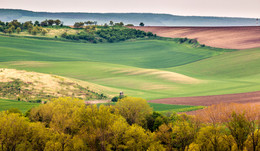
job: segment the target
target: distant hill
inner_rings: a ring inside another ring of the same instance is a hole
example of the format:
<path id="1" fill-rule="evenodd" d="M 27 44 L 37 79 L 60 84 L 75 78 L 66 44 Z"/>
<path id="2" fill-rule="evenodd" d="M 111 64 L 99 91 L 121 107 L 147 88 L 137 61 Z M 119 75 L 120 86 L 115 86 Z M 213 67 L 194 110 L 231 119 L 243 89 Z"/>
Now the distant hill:
<path id="1" fill-rule="evenodd" d="M 251 18 L 241 18 L 219 17 L 213 17 L 191 16 L 179 16 L 167 14 L 163 14 L 141 13 L 72 13 L 68 12 L 62 13 L 38 12 L 29 11 L 25 10 L 9 9 L 0 9 L 0 21 L 10 21 L 16 19 L 23 22 L 29 20 L 33 21 L 37 20 L 41 21 L 47 19 L 59 19 L 63 21 L 65 25 L 71 25 L 75 22 L 82 21 L 87 21 L 89 20 L 96 21 L 100 24 L 108 23 L 111 20 L 115 22 L 119 22 L 121 21 L 126 24 L 130 23 L 138 26 L 140 22 L 144 22 L 146 26 L 256 26 L 256 20 Z"/>

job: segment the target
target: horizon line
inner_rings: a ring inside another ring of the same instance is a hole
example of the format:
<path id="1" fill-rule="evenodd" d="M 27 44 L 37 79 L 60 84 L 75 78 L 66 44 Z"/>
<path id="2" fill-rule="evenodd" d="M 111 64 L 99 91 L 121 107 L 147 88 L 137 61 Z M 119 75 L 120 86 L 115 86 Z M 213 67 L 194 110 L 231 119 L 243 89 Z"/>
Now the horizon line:
<path id="1" fill-rule="evenodd" d="M 16 10 L 29 11 L 37 13 L 80 13 L 82 14 L 87 13 L 91 14 L 91 13 L 95 14 L 93 13 L 100 14 L 150 14 L 167 15 L 177 16 L 190 17 L 206 17 L 223 18 L 236 18 L 253 19 L 259 19 L 260 17 L 259 18 L 257 17 L 242 17 L 226 16 L 208 16 L 192 15 L 180 15 L 168 13 L 162 13 L 146 12 L 82 12 L 84 11 L 75 12 L 67 11 L 69 12 L 61 11 L 56 11 L 58 12 L 52 11 L 42 11 L 30 10 L 24 9 L 8 8 L 0 8 L 1 11 L 1 9 L 4 10 Z"/>

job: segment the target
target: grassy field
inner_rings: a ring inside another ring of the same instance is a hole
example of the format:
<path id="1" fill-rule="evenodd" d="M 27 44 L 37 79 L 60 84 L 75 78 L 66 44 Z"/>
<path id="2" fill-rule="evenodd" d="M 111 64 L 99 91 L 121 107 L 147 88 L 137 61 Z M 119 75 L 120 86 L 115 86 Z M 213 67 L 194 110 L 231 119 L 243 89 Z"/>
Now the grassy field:
<path id="1" fill-rule="evenodd" d="M 161 112 L 177 112 L 175 113 L 181 112 L 185 112 L 192 111 L 200 109 L 202 109 L 205 107 L 201 106 L 196 106 L 182 105 L 178 105 L 164 104 L 152 103 L 148 103 L 153 109 L 154 111 Z M 106 105 L 114 105 L 117 103 L 101 103 L 96 105 L 100 106 L 101 104 Z"/>
<path id="2" fill-rule="evenodd" d="M 153 109 L 155 111 L 162 112 L 166 112 L 170 111 L 175 112 L 185 112 L 192 111 L 200 109 L 201 109 L 205 108 L 202 106 L 197 106 L 181 105 L 175 105 L 163 104 L 153 103 L 149 103 L 149 104 Z"/>
<path id="3" fill-rule="evenodd" d="M 205 48 L 195 48 L 187 44 L 178 44 L 172 41 L 154 40 L 143 40 L 128 42 L 96 44 L 89 44 L 42 40 L 8 37 L 0 37 L 0 50 L 1 54 L 0 59 L 0 67 L 20 69 L 45 73 L 49 73 L 76 79 L 90 82 L 98 86 L 105 87 L 105 91 L 111 95 L 117 95 L 119 91 L 124 91 L 126 95 L 140 97 L 144 98 L 148 100 L 160 98 L 190 96 L 210 95 L 234 93 L 247 92 L 260 90 L 259 85 L 260 81 L 259 74 L 260 53 L 260 49 L 237 51 L 203 47 Z"/>
<path id="4" fill-rule="evenodd" d="M 24 113 L 33 107 L 39 106 L 39 104 L 37 103 L 31 103 L 19 101 L 12 100 L 0 99 L 0 111 L 4 111 L 12 108 L 16 108 L 20 110 L 20 111 Z"/>

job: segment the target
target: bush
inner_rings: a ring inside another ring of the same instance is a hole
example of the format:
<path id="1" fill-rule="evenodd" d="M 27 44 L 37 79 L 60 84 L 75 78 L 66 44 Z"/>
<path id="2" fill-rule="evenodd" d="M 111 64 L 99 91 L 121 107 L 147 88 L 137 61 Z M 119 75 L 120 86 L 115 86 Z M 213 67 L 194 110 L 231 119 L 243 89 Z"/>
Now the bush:
<path id="1" fill-rule="evenodd" d="M 150 37 L 154 35 L 151 33 L 147 34 L 146 32 L 139 30 L 134 29 L 130 29 L 126 28 L 127 29 L 103 29 L 96 32 L 99 36 L 105 39 L 109 42 L 115 42 L 124 41 L 129 39 L 144 38 L 146 36 Z"/>
<path id="2" fill-rule="evenodd" d="M 116 96 L 112 98 L 111 101 L 114 102 L 118 102 L 118 98 L 120 97 Z"/>

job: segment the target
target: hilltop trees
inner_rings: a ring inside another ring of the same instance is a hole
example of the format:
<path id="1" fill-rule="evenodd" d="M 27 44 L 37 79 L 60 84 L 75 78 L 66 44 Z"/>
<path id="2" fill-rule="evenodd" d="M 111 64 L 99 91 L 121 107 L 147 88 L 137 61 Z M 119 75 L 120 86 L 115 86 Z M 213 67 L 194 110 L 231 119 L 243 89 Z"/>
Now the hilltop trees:
<path id="1" fill-rule="evenodd" d="M 114 24 L 113 20 L 112 22 L 111 20 L 109 23 L 110 26 L 113 26 Z"/>
<path id="2" fill-rule="evenodd" d="M 44 21 L 42 21 L 40 25 L 44 27 L 44 26 L 48 26 L 48 21 L 46 20 Z"/>
<path id="3" fill-rule="evenodd" d="M 54 20 L 50 19 L 51 20 L 47 20 L 49 26 L 52 26 L 54 24 Z"/>
<path id="4" fill-rule="evenodd" d="M 83 22 L 75 22 L 74 27 L 77 28 L 83 28 L 84 24 Z"/>
<path id="5" fill-rule="evenodd" d="M 61 22 L 58 18 L 57 20 L 54 20 L 54 22 L 57 26 L 61 24 Z"/>
<path id="6" fill-rule="evenodd" d="M 103 29 L 96 32 L 99 36 L 105 39 L 109 42 L 111 42 L 124 41 L 128 39 L 143 38 L 147 35 L 144 31 L 142 31 L 134 29 L 125 28 L 123 29 Z"/>
<path id="7" fill-rule="evenodd" d="M 34 26 L 40 26 L 40 22 L 39 21 L 35 21 L 34 24 Z"/>
<path id="8" fill-rule="evenodd" d="M 144 23 L 142 22 L 140 22 L 139 26 L 144 26 Z"/>

